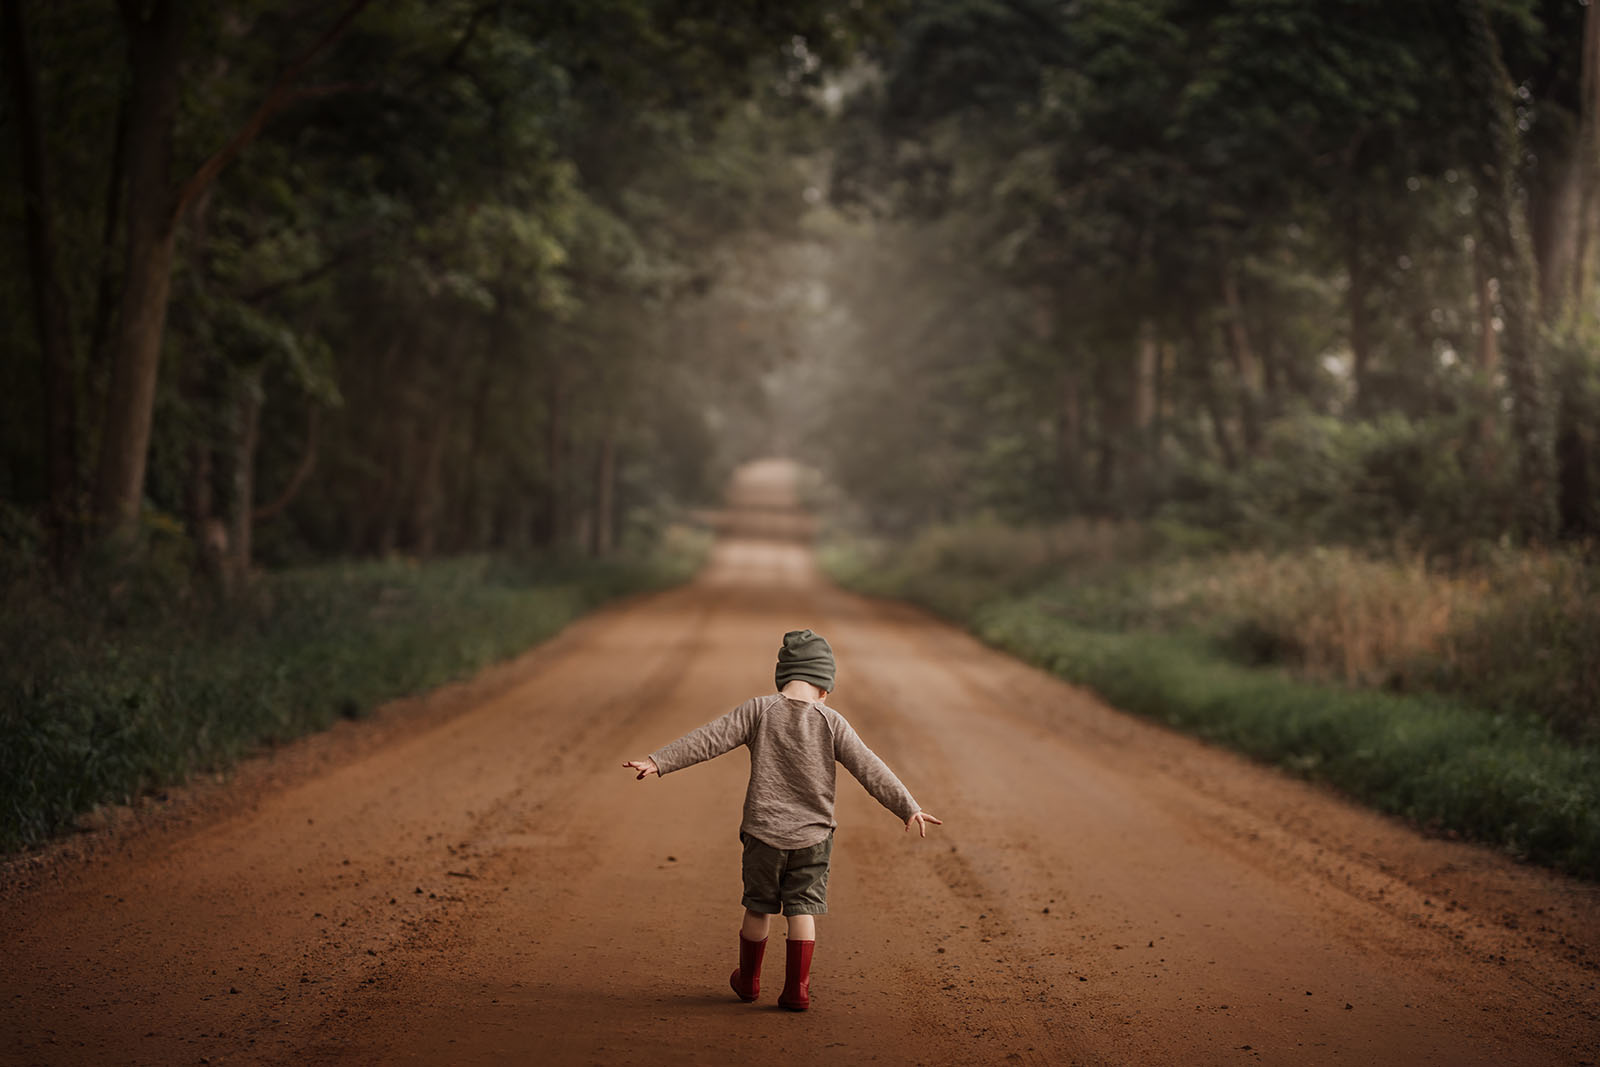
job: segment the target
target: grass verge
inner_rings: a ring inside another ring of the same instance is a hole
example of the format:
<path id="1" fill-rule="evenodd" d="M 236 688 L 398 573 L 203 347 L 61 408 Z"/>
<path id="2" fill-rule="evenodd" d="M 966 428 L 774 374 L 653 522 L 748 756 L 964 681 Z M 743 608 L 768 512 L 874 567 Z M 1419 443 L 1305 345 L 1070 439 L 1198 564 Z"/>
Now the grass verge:
<path id="1" fill-rule="evenodd" d="M 1214 638 L 1201 631 L 1096 628 L 1063 615 L 1059 587 L 1043 594 L 966 571 L 941 582 L 937 568 L 863 566 L 861 555 L 838 547 L 823 554 L 824 566 L 845 584 L 877 595 L 899 595 L 940 612 L 995 646 L 1094 690 L 1115 706 L 1160 721 L 1304 776 L 1327 782 L 1380 810 L 1407 817 L 1432 830 L 1451 832 L 1501 847 L 1519 857 L 1600 881 L 1600 748 L 1561 739 L 1547 722 L 1529 713 L 1485 710 L 1461 698 L 1429 693 L 1398 693 L 1309 680 L 1280 667 L 1252 667 L 1232 660 Z"/>
<path id="2" fill-rule="evenodd" d="M 691 542 L 646 561 L 512 560 L 478 557 L 426 563 L 370 562 L 324 565 L 262 576 L 246 597 L 224 606 L 107 604 L 44 590 L 11 589 L 0 629 L 0 771 L 0 852 L 45 842 L 97 804 L 127 802 L 141 793 L 225 766 L 264 743 L 280 742 L 367 713 L 384 701 L 430 688 L 524 651 L 607 599 L 681 582 L 694 572 L 704 547 Z"/>

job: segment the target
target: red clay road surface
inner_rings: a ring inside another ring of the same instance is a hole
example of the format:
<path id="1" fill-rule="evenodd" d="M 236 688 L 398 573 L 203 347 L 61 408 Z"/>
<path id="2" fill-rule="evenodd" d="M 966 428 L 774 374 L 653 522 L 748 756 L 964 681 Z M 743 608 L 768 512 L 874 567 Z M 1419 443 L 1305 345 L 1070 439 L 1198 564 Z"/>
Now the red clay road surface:
<path id="1" fill-rule="evenodd" d="M 905 607 L 868 601 L 827 586 L 799 543 L 728 536 L 697 583 L 600 612 L 510 665 L 248 763 L 223 783 L 203 783 L 0 869 L 0 1062 L 11 1064 L 678 1064 L 1579 1064 L 1600 1062 L 1600 891 L 1471 846 L 1431 839 L 1328 793 L 1131 717 Z M 829 915 L 819 921 L 810 1013 L 792 1015 L 773 1006 L 782 981 L 782 923 L 776 923 L 760 1003 L 740 1005 L 725 984 L 736 960 L 743 752 L 642 784 L 619 766 L 771 686 L 771 663 L 783 631 L 809 625 L 831 638 L 841 662 L 834 703 L 944 826 L 918 841 L 842 773 Z M 785 467 L 770 462 L 744 471 L 734 502 L 766 510 L 754 527 L 769 533 L 790 499 Z"/>

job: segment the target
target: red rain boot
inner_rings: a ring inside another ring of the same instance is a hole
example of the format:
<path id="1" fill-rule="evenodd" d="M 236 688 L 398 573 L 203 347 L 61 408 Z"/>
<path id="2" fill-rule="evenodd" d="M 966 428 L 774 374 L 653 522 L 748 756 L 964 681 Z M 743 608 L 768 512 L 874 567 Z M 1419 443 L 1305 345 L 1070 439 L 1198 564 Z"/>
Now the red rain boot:
<path id="1" fill-rule="evenodd" d="M 794 1011 L 808 1010 L 810 1004 L 809 989 L 809 975 L 815 940 L 787 940 L 786 983 L 778 1002 L 781 1007 Z"/>
<path id="2" fill-rule="evenodd" d="M 748 940 L 741 934 L 739 938 L 740 944 L 740 965 L 730 975 L 730 985 L 740 1000 L 748 1003 L 756 1000 L 759 994 L 760 972 L 767 940 L 754 941 Z"/>

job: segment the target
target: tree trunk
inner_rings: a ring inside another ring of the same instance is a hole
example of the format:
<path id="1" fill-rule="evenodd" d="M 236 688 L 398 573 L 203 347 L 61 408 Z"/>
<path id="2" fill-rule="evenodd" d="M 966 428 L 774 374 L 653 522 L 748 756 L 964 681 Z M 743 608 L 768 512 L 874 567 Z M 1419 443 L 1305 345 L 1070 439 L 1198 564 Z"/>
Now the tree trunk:
<path id="1" fill-rule="evenodd" d="M 1592 419 L 1598 405 L 1576 349 L 1572 348 L 1564 353 L 1563 381 L 1558 400 L 1558 431 L 1554 447 L 1558 482 L 1558 509 L 1559 531 L 1563 537 L 1578 540 L 1590 538 L 1600 529 L 1600 498 L 1600 489 L 1595 480 L 1596 437 Z"/>
<path id="2" fill-rule="evenodd" d="M 495 357 L 510 341 L 506 315 L 502 311 L 497 313 L 488 333 L 488 341 L 481 355 L 470 409 L 466 453 L 460 476 L 462 487 L 455 536 L 457 551 L 463 551 L 483 547 L 491 535 L 492 516 L 483 499 L 481 466 L 488 427 L 490 402 L 495 381 Z"/>
<path id="3" fill-rule="evenodd" d="M 95 493 L 95 514 L 104 535 L 126 545 L 137 536 L 139 516 L 176 236 L 169 168 L 179 92 L 178 65 L 182 20 L 173 0 L 155 0 L 142 18 L 128 4 L 127 23 L 132 83 L 128 137 L 128 230 L 126 268 L 113 344 L 111 375 Z"/>
<path id="4" fill-rule="evenodd" d="M 1078 508 L 1082 507 L 1084 488 L 1084 419 L 1082 386 L 1079 371 L 1069 368 L 1062 374 L 1059 387 L 1059 405 L 1056 430 L 1057 462 L 1063 501 L 1067 508 Z"/>
<path id="5" fill-rule="evenodd" d="M 1368 303 L 1369 275 L 1365 264 L 1361 211 L 1356 195 L 1352 189 L 1347 213 L 1345 241 L 1346 263 L 1349 284 L 1347 298 L 1349 325 L 1349 339 L 1352 357 L 1352 381 L 1354 389 L 1354 406 L 1358 411 L 1370 407 L 1369 384 L 1372 345 Z"/>
<path id="6" fill-rule="evenodd" d="M 1146 319 L 1139 324 L 1136 342 L 1135 376 L 1132 393 L 1131 428 L 1133 433 L 1132 460 L 1129 465 L 1129 490 L 1135 506 L 1142 508 L 1149 495 L 1153 458 L 1160 350 L 1154 324 Z"/>
<path id="7" fill-rule="evenodd" d="M 559 365 L 554 371 L 547 393 L 548 407 L 547 442 L 547 489 L 546 526 L 544 542 L 549 547 L 565 546 L 570 523 L 566 458 L 567 444 L 565 375 Z"/>
<path id="8" fill-rule="evenodd" d="M 1476 306 L 1479 332 L 1476 361 L 1476 367 L 1484 391 L 1482 403 L 1483 411 L 1477 435 L 1486 459 L 1491 456 L 1498 418 L 1497 390 L 1494 383 L 1499 370 L 1500 358 L 1497 332 L 1495 328 L 1495 306 L 1489 272 L 1488 258 L 1481 240 L 1474 240 L 1472 251 Z"/>
<path id="9" fill-rule="evenodd" d="M 116 300 L 115 283 L 115 263 L 124 204 L 123 191 L 127 167 L 126 157 L 130 108 L 128 98 L 124 95 L 118 110 L 113 138 L 113 148 L 104 199 L 101 237 L 97 253 L 96 284 L 92 326 L 88 343 L 87 356 L 92 367 L 101 367 L 108 357 L 114 318 L 113 311 Z M 92 396 L 86 402 L 92 409 L 105 398 Z"/>
<path id="10" fill-rule="evenodd" d="M 1600 97 L 1600 19 L 1592 3 L 1585 10 L 1582 36 L 1579 100 L 1571 139 L 1564 145 L 1547 145 L 1541 152 L 1540 167 L 1553 175 L 1536 210 L 1530 205 L 1537 268 L 1540 316 L 1545 325 L 1559 329 L 1582 313 L 1588 286 L 1600 189 Z"/>
<path id="11" fill-rule="evenodd" d="M 609 424 L 603 432 L 597 457 L 596 470 L 594 518 L 591 549 L 594 556 L 604 558 L 612 554 L 615 537 L 614 499 L 615 483 L 615 428 Z"/>
<path id="12" fill-rule="evenodd" d="M 209 436 L 201 435 L 192 442 L 190 449 L 190 465 L 186 504 L 190 536 L 194 546 L 196 568 L 226 599 L 232 592 L 229 545 L 227 526 L 215 514 L 213 487 L 213 449 Z"/>
<path id="13" fill-rule="evenodd" d="M 256 459 L 259 445 L 260 413 L 263 402 L 262 369 L 258 366 L 241 373 L 236 392 L 230 511 L 230 562 L 227 569 L 232 574 L 232 588 L 242 588 L 247 584 L 253 563 L 253 541 L 255 478 Z"/>
<path id="14" fill-rule="evenodd" d="M 1546 313 L 1546 321 L 1554 325 L 1560 338 L 1561 382 L 1555 445 L 1557 472 L 1559 525 L 1563 535 L 1574 539 L 1591 538 L 1600 530 L 1600 488 L 1596 488 L 1600 466 L 1600 443 L 1594 426 L 1600 418 L 1600 397 L 1592 384 L 1595 358 L 1592 346 L 1593 282 L 1595 249 L 1600 223 L 1600 15 L 1591 1 L 1584 17 L 1578 134 L 1572 164 L 1580 192 L 1574 221 L 1573 258 L 1559 312 Z"/>
<path id="15" fill-rule="evenodd" d="M 1557 514 L 1554 455 L 1532 283 L 1533 266 L 1524 235 L 1517 230 L 1517 203 L 1513 180 L 1519 144 L 1515 125 L 1511 87 L 1482 0 L 1460 0 L 1453 6 L 1459 75 L 1465 97 L 1473 111 L 1468 124 L 1472 139 L 1469 144 L 1480 176 L 1476 215 L 1489 273 L 1498 280 L 1502 324 L 1500 348 L 1511 406 L 1511 429 L 1517 460 L 1518 532 L 1529 541 L 1546 541 L 1554 532 Z"/>
<path id="16" fill-rule="evenodd" d="M 1117 393 L 1107 359 L 1096 359 L 1091 376 L 1091 400 L 1095 426 L 1094 509 L 1101 514 L 1109 513 L 1113 508 L 1121 462 L 1119 437 L 1127 420 L 1126 402 Z"/>
<path id="17" fill-rule="evenodd" d="M 1581 201 L 1578 217 L 1577 236 L 1568 305 L 1576 313 L 1589 305 L 1588 298 L 1594 283 L 1596 258 L 1600 243 L 1600 14 L 1595 3 L 1590 2 L 1585 13 L 1580 89 L 1581 93 L 1577 157 L 1581 170 Z"/>
<path id="18" fill-rule="evenodd" d="M 1190 311 L 1186 323 L 1196 384 L 1211 424 L 1214 439 L 1224 466 L 1231 471 L 1239 465 L 1239 456 L 1229 430 L 1227 416 L 1216 387 L 1213 344 L 1207 339 L 1208 331 L 1201 328 L 1197 317 Z"/>
<path id="19" fill-rule="evenodd" d="M 1246 325 L 1244 309 L 1238 286 L 1235 265 L 1225 261 L 1222 272 L 1222 293 L 1226 315 L 1226 333 L 1233 362 L 1240 385 L 1240 419 L 1246 449 L 1252 454 L 1258 454 L 1261 443 L 1261 400 L 1264 389 L 1262 366 Z"/>
<path id="20" fill-rule="evenodd" d="M 374 531 L 370 539 L 375 555 L 387 557 L 394 553 L 399 543 L 401 515 L 405 502 L 401 497 L 404 491 L 403 472 L 411 468 L 415 459 L 414 428 L 408 419 L 398 418 L 395 426 L 394 447 L 387 449 L 388 455 L 383 481 L 376 495 L 379 502 Z"/>
<path id="21" fill-rule="evenodd" d="M 1540 314 L 1546 323 L 1557 323 L 1564 317 L 1573 293 L 1573 275 L 1576 269 L 1583 203 L 1583 183 L 1581 155 L 1574 144 L 1572 153 L 1564 160 L 1546 163 L 1556 174 L 1538 219 L 1542 236 L 1538 249 L 1538 283 Z"/>
<path id="22" fill-rule="evenodd" d="M 32 62 L 20 0 L 14 0 L 3 7 L 3 54 L 11 75 L 11 90 L 18 131 L 23 190 L 25 231 L 34 306 L 35 327 L 44 365 L 45 401 L 45 448 L 48 488 L 49 557 L 57 574 L 68 570 L 78 542 L 77 503 L 78 381 L 66 301 L 55 259 L 56 246 L 52 223 L 51 185 L 45 153 L 38 109 L 36 73 Z"/>
<path id="23" fill-rule="evenodd" d="M 411 521 L 414 551 L 419 558 L 431 558 L 436 552 L 441 481 L 444 456 L 449 435 L 449 414 L 442 414 L 432 421 L 426 438 L 422 444 L 420 461 L 416 466 L 416 480 L 412 493 Z"/>

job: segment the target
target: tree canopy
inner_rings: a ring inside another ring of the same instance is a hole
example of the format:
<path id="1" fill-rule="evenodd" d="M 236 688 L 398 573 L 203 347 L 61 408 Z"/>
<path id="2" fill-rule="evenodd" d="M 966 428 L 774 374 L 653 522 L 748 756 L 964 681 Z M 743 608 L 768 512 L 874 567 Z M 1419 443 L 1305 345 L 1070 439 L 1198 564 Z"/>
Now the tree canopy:
<path id="1" fill-rule="evenodd" d="M 1593 7 L 1563 3 L 1192 2 L 945 0 L 909 12 L 837 133 L 836 199 L 857 218 L 896 236 L 920 265 L 907 291 L 936 306 L 959 287 L 962 304 L 929 310 L 946 324 L 914 333 L 881 324 L 896 372 L 849 385 L 845 408 L 905 410 L 919 431 L 884 431 L 858 462 L 841 456 L 835 475 L 861 495 L 921 500 L 899 519 L 915 523 L 958 503 L 1031 518 L 1074 513 L 1169 514 L 1246 531 L 1270 515 L 1308 523 L 1309 537 L 1411 532 L 1437 540 L 1508 534 L 1532 540 L 1594 532 L 1596 118 Z M 1341 529 L 1312 521 L 1318 495 L 1363 494 L 1374 518 Z M 941 413 L 939 430 L 924 424 L 906 396 Z M 899 422 L 881 415 L 864 432 Z"/>
<path id="2" fill-rule="evenodd" d="M 1595 254 L 1600 181 L 1595 8 L 1558 0 L 1072 0 L 763 3 L 684 0 L 196 3 L 191 0 L 10 0 L 4 7 L 0 278 L 0 534 L 14 550 L 45 553 L 60 572 L 166 543 L 227 584 L 265 563 L 335 555 L 557 547 L 605 553 L 674 503 L 707 499 L 731 462 L 766 446 L 804 452 L 889 528 L 986 507 L 1028 519 L 1080 513 L 1170 517 L 1243 534 L 1297 526 L 1311 537 L 1585 537 L 1596 531 Z"/>

